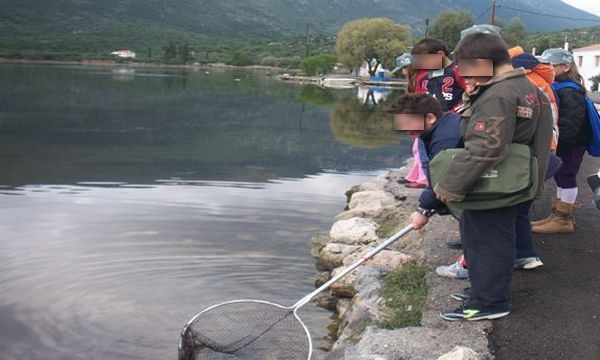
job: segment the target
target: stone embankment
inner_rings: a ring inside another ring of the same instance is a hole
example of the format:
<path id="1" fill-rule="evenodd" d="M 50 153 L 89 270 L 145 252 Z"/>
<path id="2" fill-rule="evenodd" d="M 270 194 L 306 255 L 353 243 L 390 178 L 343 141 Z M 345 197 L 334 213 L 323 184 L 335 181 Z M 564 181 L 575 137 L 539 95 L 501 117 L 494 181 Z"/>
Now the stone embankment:
<path id="1" fill-rule="evenodd" d="M 412 231 L 332 287 L 329 292 L 322 294 L 314 300 L 318 304 L 334 311 L 338 323 L 336 340 L 327 359 L 388 360 L 407 359 L 416 360 L 491 359 L 487 338 L 487 334 L 491 326 L 489 322 L 468 323 L 443 321 L 438 315 L 441 311 L 461 305 L 448 297 L 451 293 L 469 285 L 464 281 L 444 279 L 435 276 L 435 265 L 451 263 L 459 253 L 448 249 L 445 242 L 458 238 L 458 223 L 450 216 L 435 216 L 425 228 L 419 231 Z M 347 190 L 347 205 L 345 210 L 337 215 L 329 233 L 315 236 L 311 241 L 318 272 L 314 284 L 320 285 L 378 244 L 408 224 L 410 215 L 415 208 L 420 190 L 409 190 L 397 181 L 406 173 L 407 165 Z M 388 306 L 386 297 L 382 295 L 386 275 L 393 271 L 426 266 L 427 297 L 422 308 L 407 306 L 408 311 L 421 311 L 421 325 L 391 329 L 380 326 L 394 310 Z"/>

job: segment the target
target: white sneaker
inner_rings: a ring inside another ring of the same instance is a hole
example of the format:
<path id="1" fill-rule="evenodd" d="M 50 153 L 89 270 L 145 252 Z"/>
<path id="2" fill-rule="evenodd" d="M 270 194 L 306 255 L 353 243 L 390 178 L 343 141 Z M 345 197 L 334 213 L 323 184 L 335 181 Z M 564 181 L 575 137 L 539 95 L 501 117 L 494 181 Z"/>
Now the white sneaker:
<path id="1" fill-rule="evenodd" d="M 460 262 L 456 262 L 452 264 L 444 266 L 440 266 L 436 268 L 436 272 L 439 276 L 456 279 L 468 279 L 468 269 L 463 266 Z"/>
<path id="2" fill-rule="evenodd" d="M 524 258 L 516 259 L 514 267 L 516 269 L 526 270 L 530 270 L 535 269 L 544 265 L 542 261 L 541 261 L 539 257 L 527 257 L 529 258 Z"/>

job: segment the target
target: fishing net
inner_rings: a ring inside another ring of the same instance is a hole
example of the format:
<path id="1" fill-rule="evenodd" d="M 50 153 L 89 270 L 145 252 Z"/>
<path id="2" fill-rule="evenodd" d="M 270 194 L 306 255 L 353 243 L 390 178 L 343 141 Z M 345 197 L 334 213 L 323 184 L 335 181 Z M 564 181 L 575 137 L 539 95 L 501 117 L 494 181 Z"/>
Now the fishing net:
<path id="1" fill-rule="evenodd" d="M 312 345 L 308 331 L 293 309 L 269 302 L 254 300 L 237 300 L 210 307 L 191 319 L 182 331 L 179 348 L 179 360 L 194 360 L 199 359 L 215 360 L 238 359 L 283 360 L 308 360 L 312 352 Z"/>

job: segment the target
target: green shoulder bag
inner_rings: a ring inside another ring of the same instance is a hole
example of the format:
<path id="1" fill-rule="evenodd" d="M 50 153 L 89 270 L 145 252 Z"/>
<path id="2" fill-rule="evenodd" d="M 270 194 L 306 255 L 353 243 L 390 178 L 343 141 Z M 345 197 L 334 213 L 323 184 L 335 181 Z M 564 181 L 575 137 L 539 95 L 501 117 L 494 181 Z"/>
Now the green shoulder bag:
<path id="1" fill-rule="evenodd" d="M 459 217 L 463 210 L 486 210 L 513 206 L 532 199 L 536 196 L 538 182 L 538 165 L 536 157 L 532 154 L 529 146 L 521 144 L 512 143 L 509 147 L 509 153 L 503 161 L 487 171 L 475 184 L 473 188 L 465 197 L 463 201 L 451 203 L 447 205 L 452 214 Z M 448 149 L 441 152 L 432 159 L 429 165 L 431 183 L 434 187 L 448 170 L 454 155 L 463 149 Z"/>

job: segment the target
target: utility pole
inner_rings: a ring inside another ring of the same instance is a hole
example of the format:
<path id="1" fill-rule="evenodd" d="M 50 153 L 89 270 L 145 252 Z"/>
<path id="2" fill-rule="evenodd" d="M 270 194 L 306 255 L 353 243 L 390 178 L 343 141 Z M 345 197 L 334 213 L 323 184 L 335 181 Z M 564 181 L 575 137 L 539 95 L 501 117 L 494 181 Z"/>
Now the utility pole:
<path id="1" fill-rule="evenodd" d="M 429 21 L 429 19 L 428 17 L 425 21 L 425 36 L 427 39 L 428 35 Z"/>
<path id="2" fill-rule="evenodd" d="M 310 53 L 310 47 L 309 49 L 310 44 L 309 29 L 309 23 L 307 23 L 306 28 L 306 50 L 305 57 L 309 57 Z"/>
<path id="3" fill-rule="evenodd" d="M 493 1 L 492 4 L 491 21 L 491 25 L 495 25 L 496 3 L 496 1 Z"/>

